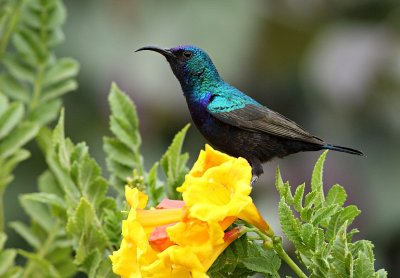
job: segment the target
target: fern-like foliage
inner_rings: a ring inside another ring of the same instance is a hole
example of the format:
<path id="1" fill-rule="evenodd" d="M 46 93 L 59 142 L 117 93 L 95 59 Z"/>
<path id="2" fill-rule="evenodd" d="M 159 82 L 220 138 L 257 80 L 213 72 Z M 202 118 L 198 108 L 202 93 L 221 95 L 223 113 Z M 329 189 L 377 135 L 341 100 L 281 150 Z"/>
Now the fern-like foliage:
<path id="1" fill-rule="evenodd" d="M 110 129 L 114 136 L 115 137 L 105 137 L 103 146 L 104 150 L 107 155 L 107 164 L 110 174 L 110 182 L 117 191 L 121 194 L 123 193 L 126 182 L 126 178 L 132 175 L 132 170 L 135 169 L 139 175 L 144 175 L 143 162 L 139 149 L 141 144 L 141 139 L 139 131 L 139 126 L 137 112 L 135 106 L 128 96 L 119 89 L 116 84 L 112 84 L 110 93 L 108 98 L 111 111 L 110 122 Z"/>
<path id="2" fill-rule="evenodd" d="M 18 163 L 29 157 L 29 152 L 21 147 L 36 136 L 40 128 L 56 118 L 61 106 L 60 96 L 76 88 L 77 84 L 74 78 L 78 71 L 78 63 L 70 58 L 57 59 L 53 51 L 54 46 L 58 45 L 63 39 L 61 27 L 65 20 L 66 13 L 63 3 L 59 0 L 28 0 L 24 1 L 2 0 L 0 7 L 0 199 L 2 199 L 6 187 L 13 179 L 12 172 Z M 3 211 L 2 204 L 0 204 L 0 231 L 3 231 Z"/>
<path id="3" fill-rule="evenodd" d="M 286 237 L 293 243 L 299 260 L 308 270 L 311 277 L 386 277 L 386 273 L 383 269 L 375 272 L 374 263 L 373 245 L 370 241 L 364 240 L 353 241 L 353 235 L 357 233 L 357 229 L 348 229 L 360 212 L 355 205 L 344 206 L 347 196 L 344 188 L 337 184 L 332 186 L 325 197 L 323 190 L 323 166 L 327 152 L 324 152 L 316 163 L 311 180 L 311 191 L 304 196 L 305 188 L 304 184 L 297 187 L 293 195 L 292 190 L 288 182 L 284 183 L 278 168 L 276 178 L 276 186 L 281 197 L 279 204 L 279 216 L 282 229 Z M 296 211 L 300 217 L 296 217 L 292 210 Z"/>
<path id="4" fill-rule="evenodd" d="M 15 100 L 22 102 L 27 108 L 26 119 L 43 125 L 54 119 L 57 115 L 61 106 L 60 96 L 76 88 L 77 84 L 74 78 L 78 71 L 78 63 L 70 58 L 57 59 L 53 51 L 54 47 L 62 42 L 64 37 L 60 27 L 65 21 L 66 13 L 63 3 L 58 0 L 30 0 L 28 1 L 5 1 L 4 10 L 11 9 L 4 32 L 9 32 L 12 27 L 12 47 L 9 45 L 9 51 L 2 53 L 1 60 L 5 70 L 0 75 L 0 91 Z M 6 35 L 1 43 L 5 45 L 7 37 Z"/>
<path id="5" fill-rule="evenodd" d="M 122 219 L 121 214 L 117 209 L 115 200 L 106 196 L 109 187 L 106 180 L 102 177 L 102 173 L 98 163 L 88 154 L 88 148 L 85 143 L 73 144 L 64 134 L 64 117 L 63 112 L 54 131 L 43 130 L 38 138 L 43 149 L 49 169 L 42 174 L 39 180 L 39 192 L 26 194 L 21 197 L 20 201 L 26 212 L 30 216 L 32 223 L 30 227 L 18 222 L 13 223 L 12 227 L 33 247 L 33 252 L 20 251 L 21 255 L 26 257 L 28 261 L 26 268 L 23 270 L 26 277 L 34 277 L 38 273 L 52 273 L 50 277 L 72 277 L 77 270 L 84 272 L 91 277 L 114 277 L 111 271 L 111 263 L 107 257 L 119 245 L 120 224 Z M 68 267 L 69 271 L 64 271 L 64 267 Z"/>
<path id="6" fill-rule="evenodd" d="M 13 171 L 18 164 L 29 157 L 31 153 L 22 147 L 37 135 L 40 128 L 48 123 L 56 117 L 61 106 L 60 96 L 76 88 L 77 84 L 74 78 L 78 71 L 78 64 L 75 60 L 68 58 L 57 59 L 53 51 L 54 46 L 58 45 L 63 39 L 61 26 L 65 20 L 65 9 L 61 0 L 0 0 L 0 7 L 0 277 L 16 277 L 22 273 L 22 268 L 14 266 L 14 261 L 17 251 L 13 249 L 2 250 L 6 237 L 2 232 L 4 228 L 4 212 L 3 199 L 6 188 L 13 179 Z M 65 254 L 71 251 L 69 247 L 49 247 L 57 240 L 63 241 L 63 235 L 49 229 L 50 224 L 57 225 L 44 216 L 43 220 L 48 219 L 47 226 L 43 226 L 44 222 L 35 222 L 31 235 L 27 233 L 28 228 L 23 224 L 14 222 L 11 226 L 21 234 L 29 238 L 28 242 L 34 248 L 42 248 L 40 254 L 34 254 L 19 250 L 20 254 L 28 258 L 26 273 L 32 273 L 50 275 L 57 277 L 55 269 L 61 269 L 66 278 L 76 271 L 72 265 L 63 259 Z M 31 200 L 21 198 L 21 204 L 28 214 L 31 212 Z M 55 257 L 53 253 L 57 248 L 59 256 Z M 50 263 L 46 263 L 45 258 L 49 259 Z M 41 264 L 40 268 L 34 267 Z"/>
<path id="7" fill-rule="evenodd" d="M 108 100 L 111 110 L 110 123 L 110 127 L 113 137 L 105 137 L 103 147 L 107 156 L 106 160 L 108 169 L 110 173 L 110 182 L 117 191 L 122 197 L 124 189 L 124 186 L 127 182 L 127 177 L 132 176 L 133 184 L 141 190 L 146 190 L 149 196 L 149 205 L 157 204 L 161 199 L 166 196 L 172 199 L 180 198 L 175 189 L 183 183 L 184 177 L 188 170 L 187 163 L 189 157 L 187 153 L 182 153 L 182 147 L 185 136 L 190 125 L 187 125 L 179 132 L 175 135 L 170 146 L 160 160 L 154 163 L 153 167 L 147 172 L 144 168 L 143 163 L 143 159 L 140 153 L 140 149 L 141 139 L 139 131 L 139 126 L 136 108 L 130 97 L 120 90 L 116 84 L 112 84 Z M 158 178 L 158 170 L 160 163 L 167 180 L 165 183 Z"/>

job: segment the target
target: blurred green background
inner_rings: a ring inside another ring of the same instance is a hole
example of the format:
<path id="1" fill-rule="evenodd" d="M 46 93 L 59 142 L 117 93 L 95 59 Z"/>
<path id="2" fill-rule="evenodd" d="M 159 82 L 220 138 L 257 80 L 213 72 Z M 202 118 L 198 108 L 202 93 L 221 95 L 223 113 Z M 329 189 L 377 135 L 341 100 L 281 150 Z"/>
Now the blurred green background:
<path id="1" fill-rule="evenodd" d="M 87 140 L 92 153 L 105 168 L 101 137 L 108 134 L 108 114 L 107 96 L 112 80 L 129 94 L 137 105 L 143 142 L 142 150 L 148 169 L 165 151 L 175 133 L 191 120 L 179 85 L 164 58 L 153 53 L 133 53 L 137 48 L 148 45 L 171 47 L 182 44 L 196 44 L 207 51 L 224 79 L 272 109 L 278 111 L 299 123 L 311 132 L 329 142 L 362 150 L 367 157 L 357 157 L 330 151 L 325 166 L 325 185 L 330 186 L 337 182 L 345 187 L 349 195 L 348 203 L 356 204 L 363 212 L 355 222 L 361 232 L 359 236 L 374 241 L 377 258 L 376 267 L 388 269 L 390 277 L 400 277 L 400 35 L 400 2 L 372 0 L 336 1 L 246 1 L 234 0 L 214 1 L 210 0 L 196 1 L 171 0 L 167 1 L 85 0 L 70 0 L 65 2 L 69 14 L 64 28 L 66 40 L 57 50 L 58 56 L 72 56 L 82 64 L 78 78 L 79 89 L 64 98 L 66 113 L 66 132 L 75 142 Z M 308 187 L 313 166 L 320 153 L 298 153 L 264 165 L 264 174 L 254 187 L 253 197 L 267 219 L 278 233 L 277 207 L 278 198 L 274 184 L 275 169 L 279 163 L 284 178 L 294 186 L 306 182 Z M 47 167 L 34 143 L 30 145 L 34 157 L 20 165 L 16 173 L 17 177 L 7 191 L 6 204 L 7 221 L 25 218 L 17 202 L 18 193 L 36 191 L 36 177 Z M 190 153 L 192 164 L 205 142 L 193 125 L 188 134 L 184 149 Z M 10 246 L 22 246 L 23 242 L 10 231 Z"/>

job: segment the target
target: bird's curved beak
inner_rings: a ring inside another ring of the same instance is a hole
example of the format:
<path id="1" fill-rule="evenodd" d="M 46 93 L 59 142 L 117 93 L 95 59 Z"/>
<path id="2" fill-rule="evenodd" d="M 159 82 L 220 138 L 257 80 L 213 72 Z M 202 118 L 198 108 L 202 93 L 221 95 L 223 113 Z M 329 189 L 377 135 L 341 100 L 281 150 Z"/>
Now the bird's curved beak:
<path id="1" fill-rule="evenodd" d="M 135 51 L 136 52 L 142 51 L 144 50 L 148 50 L 160 53 L 161 54 L 167 58 L 170 57 L 175 58 L 175 55 L 168 49 L 163 49 L 158 47 L 152 46 L 146 46 L 141 48 L 140 48 Z"/>

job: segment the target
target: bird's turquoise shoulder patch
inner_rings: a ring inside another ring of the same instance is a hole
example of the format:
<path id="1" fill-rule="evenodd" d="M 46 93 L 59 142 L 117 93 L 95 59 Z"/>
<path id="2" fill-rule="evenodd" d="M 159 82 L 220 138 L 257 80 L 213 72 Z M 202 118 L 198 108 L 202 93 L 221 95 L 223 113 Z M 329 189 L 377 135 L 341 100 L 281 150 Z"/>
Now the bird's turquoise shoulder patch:
<path id="1" fill-rule="evenodd" d="M 226 84 L 226 85 L 219 88 L 221 92 L 217 91 L 215 92 L 211 102 L 208 105 L 207 110 L 212 113 L 225 112 L 230 112 L 234 110 L 242 108 L 249 104 L 252 104 L 258 106 L 258 105 L 262 106 L 258 102 L 244 94 L 240 91 L 230 85 Z"/>

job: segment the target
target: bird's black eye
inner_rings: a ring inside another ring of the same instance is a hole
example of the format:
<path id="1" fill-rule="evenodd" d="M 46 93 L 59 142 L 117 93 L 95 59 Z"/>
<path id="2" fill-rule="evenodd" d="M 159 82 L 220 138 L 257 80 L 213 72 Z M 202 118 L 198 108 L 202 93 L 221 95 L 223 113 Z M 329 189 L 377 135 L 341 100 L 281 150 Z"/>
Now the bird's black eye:
<path id="1" fill-rule="evenodd" d="M 190 51 L 184 51 L 183 53 L 183 57 L 187 58 L 185 59 L 190 59 L 192 57 L 193 53 Z"/>

